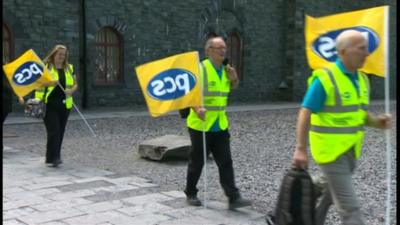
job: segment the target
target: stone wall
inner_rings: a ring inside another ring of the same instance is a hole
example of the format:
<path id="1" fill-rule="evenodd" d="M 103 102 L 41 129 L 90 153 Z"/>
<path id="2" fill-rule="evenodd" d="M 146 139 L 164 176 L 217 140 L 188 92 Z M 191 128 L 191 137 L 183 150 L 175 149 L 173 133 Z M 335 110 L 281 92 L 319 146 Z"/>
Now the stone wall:
<path id="1" fill-rule="evenodd" d="M 306 81 L 311 72 L 307 64 L 306 57 L 304 50 L 304 18 L 305 14 L 315 17 L 325 16 L 326 15 L 374 7 L 386 5 L 390 5 L 390 38 L 390 47 L 389 51 L 390 67 L 390 95 L 391 99 L 396 99 L 396 64 L 397 60 L 395 55 L 397 47 L 396 38 L 396 19 L 397 15 L 396 6 L 396 1 L 381 1 L 377 0 L 373 1 L 357 1 L 335 0 L 316 1 L 298 0 L 296 2 L 296 26 L 294 34 L 296 36 L 295 41 L 295 64 L 293 68 L 293 101 L 301 101 L 306 89 Z M 376 76 L 370 76 L 371 86 L 371 99 L 384 99 L 384 79 Z"/>
<path id="2" fill-rule="evenodd" d="M 38 1 L 8 0 L 3 2 L 3 21 L 10 27 L 13 40 L 13 48 L 14 57 L 18 57 L 27 50 L 32 49 L 43 59 L 56 44 L 63 44 L 69 47 L 70 53 L 70 62 L 75 66 L 75 70 L 79 71 L 78 61 L 79 45 L 75 44 L 79 42 L 79 21 L 78 12 L 79 8 L 78 0 L 64 1 L 36 0 Z M 18 105 L 16 97 L 14 95 L 13 111 L 21 111 L 22 107 Z M 80 100 L 80 92 L 75 96 L 75 101 L 79 106 Z"/>
<path id="3" fill-rule="evenodd" d="M 83 90 L 85 90 L 87 107 L 108 106 L 132 106 L 145 104 L 134 69 L 137 65 L 182 52 L 196 50 L 203 54 L 202 48 L 206 32 L 214 32 L 223 36 L 234 30 L 239 32 L 243 41 L 243 79 L 238 90 L 232 93 L 230 103 L 249 102 L 300 101 L 306 89 L 306 80 L 311 72 L 307 65 L 304 48 L 304 14 L 316 17 L 387 4 L 391 6 L 391 58 L 391 91 L 393 99 L 396 87 L 395 67 L 396 59 L 394 54 L 397 47 L 395 39 L 395 21 L 396 15 L 395 0 L 365 1 L 327 0 L 322 1 L 288 0 L 265 1 L 261 0 L 189 0 L 172 2 L 152 0 L 141 1 L 121 0 L 86 0 L 86 59 L 80 58 L 80 37 L 84 37 L 80 32 L 80 0 L 61 0 L 57 1 L 43 0 L 34 1 L 12 0 L 4 0 L 3 5 L 3 19 L 10 27 L 13 33 L 16 57 L 31 47 L 42 57 L 57 43 L 64 43 L 70 48 L 71 56 L 70 60 L 79 72 L 81 63 L 86 64 L 86 74 L 79 74 L 80 88 L 75 100 L 79 106 L 83 99 Z M 103 26 L 111 26 L 120 33 L 123 40 L 123 83 L 111 86 L 101 86 L 93 84 L 94 70 L 94 38 L 97 31 Z M 383 79 L 372 77 L 372 99 L 383 99 Z M 87 84 L 82 84 L 83 76 L 86 76 Z"/>

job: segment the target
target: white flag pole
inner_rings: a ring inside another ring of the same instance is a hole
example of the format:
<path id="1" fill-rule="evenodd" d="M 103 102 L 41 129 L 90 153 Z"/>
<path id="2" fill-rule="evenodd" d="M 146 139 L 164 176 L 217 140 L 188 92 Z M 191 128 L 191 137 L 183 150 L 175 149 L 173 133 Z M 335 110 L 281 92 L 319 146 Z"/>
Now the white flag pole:
<path id="1" fill-rule="evenodd" d="M 389 68 L 389 6 L 385 6 L 384 11 L 384 48 L 385 54 L 384 58 L 385 62 L 385 80 L 384 84 L 385 90 L 385 113 L 388 114 L 390 113 L 389 106 L 389 75 L 390 77 Z M 385 130 L 386 147 L 386 151 L 387 173 L 387 193 L 385 223 L 386 225 L 390 225 L 391 197 L 391 159 L 390 136 L 390 129 Z"/>
<path id="2" fill-rule="evenodd" d="M 78 109 L 74 103 L 73 104 L 73 105 L 76 110 L 83 120 L 91 132 L 94 138 L 95 136 L 96 138 L 96 135 L 91 127 L 88 123 L 86 119 L 85 119 L 83 115 Z"/>
<path id="3" fill-rule="evenodd" d="M 206 147 L 206 143 L 205 126 L 205 121 L 203 121 L 203 151 L 204 169 L 204 180 L 203 178 L 204 184 L 204 207 L 206 210 L 207 206 L 207 160 L 206 162 L 207 158 L 206 153 L 207 152 Z"/>
<path id="4" fill-rule="evenodd" d="M 81 112 L 78 109 L 74 103 L 73 104 L 73 105 L 76 110 L 83 120 L 88 127 L 91 132 L 94 138 L 95 136 L 96 138 L 96 135 L 93 130 L 88 123 Z M 57 84 L 66 95 L 65 90 L 59 82 L 57 80 Z"/>
<path id="5" fill-rule="evenodd" d="M 204 178 L 203 176 L 204 190 L 203 203 L 205 210 L 207 207 L 207 165 L 206 158 L 207 153 L 206 146 L 206 138 L 205 129 L 206 129 L 205 125 L 205 121 L 203 119 L 202 126 L 202 136 L 203 150 L 204 170 Z M 204 107 L 204 83 L 204 79 L 202 75 L 203 73 L 202 69 L 204 69 L 202 66 L 202 65 L 199 58 L 199 54 L 197 54 L 198 68 L 198 72 L 200 80 L 201 98 L 201 107 Z"/>

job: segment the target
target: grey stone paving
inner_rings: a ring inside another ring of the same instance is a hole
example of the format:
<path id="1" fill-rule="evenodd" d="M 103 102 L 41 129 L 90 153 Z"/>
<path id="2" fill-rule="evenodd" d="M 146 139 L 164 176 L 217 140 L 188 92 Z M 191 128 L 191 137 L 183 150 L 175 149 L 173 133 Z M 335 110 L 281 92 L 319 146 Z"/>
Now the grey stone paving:
<path id="1" fill-rule="evenodd" d="M 122 177 L 107 171 L 85 167 L 76 168 L 66 165 L 62 165 L 58 168 L 45 167 L 44 158 L 28 152 L 22 151 L 5 146 L 3 153 L 3 224 L 8 225 L 14 224 L 79 225 L 163 225 L 186 224 L 211 225 L 248 225 L 265 224 L 264 215 L 245 207 L 233 211 L 227 209 L 227 204 L 215 201 L 207 201 L 207 207 L 193 207 L 185 204 L 185 197 L 182 191 L 169 191 L 159 192 L 156 185 L 148 180 L 135 176 Z"/>

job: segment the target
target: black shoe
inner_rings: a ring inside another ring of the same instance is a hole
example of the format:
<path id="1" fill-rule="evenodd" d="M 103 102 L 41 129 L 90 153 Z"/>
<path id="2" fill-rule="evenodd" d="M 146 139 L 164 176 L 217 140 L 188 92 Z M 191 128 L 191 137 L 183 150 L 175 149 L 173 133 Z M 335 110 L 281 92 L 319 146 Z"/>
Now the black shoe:
<path id="1" fill-rule="evenodd" d="M 267 213 L 265 220 L 266 218 L 266 221 L 267 225 L 275 225 L 275 216 L 274 218 L 273 213 L 269 213 L 268 215 Z"/>
<path id="2" fill-rule="evenodd" d="M 199 200 L 197 196 L 187 196 L 186 200 L 189 205 L 194 206 L 201 206 L 202 204 L 200 200 Z"/>
<path id="3" fill-rule="evenodd" d="M 314 184 L 314 197 L 316 200 L 321 197 L 323 192 L 323 188 L 321 186 Z"/>
<path id="4" fill-rule="evenodd" d="M 229 202 L 229 208 L 230 210 L 242 207 L 249 206 L 253 203 L 249 200 L 243 198 L 239 196 L 240 197 L 238 197 L 233 200 L 230 199 Z"/>
<path id="5" fill-rule="evenodd" d="M 55 160 L 54 162 L 50 163 L 46 163 L 47 166 L 52 167 L 58 167 L 61 163 L 62 165 L 62 161 L 59 159 Z"/>
<path id="6" fill-rule="evenodd" d="M 62 165 L 62 163 L 61 159 L 57 159 L 57 161 L 56 159 L 54 163 L 53 161 L 53 166 L 56 167 L 58 167 L 61 163 Z"/>

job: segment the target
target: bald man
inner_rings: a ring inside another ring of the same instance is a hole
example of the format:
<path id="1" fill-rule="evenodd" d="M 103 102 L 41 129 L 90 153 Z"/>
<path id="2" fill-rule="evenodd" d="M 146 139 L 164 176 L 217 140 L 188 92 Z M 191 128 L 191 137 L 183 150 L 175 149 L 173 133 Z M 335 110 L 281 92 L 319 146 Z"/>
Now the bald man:
<path id="1" fill-rule="evenodd" d="M 191 150 L 189 156 L 185 193 L 187 197 L 187 204 L 194 206 L 200 206 L 203 204 L 197 196 L 198 191 L 197 186 L 204 164 L 203 131 L 205 135 L 205 143 L 207 156 L 211 152 L 218 168 L 220 179 L 220 183 L 228 199 L 228 208 L 233 209 L 251 205 L 251 201 L 242 197 L 235 183 L 233 163 L 231 155 L 229 125 L 226 109 L 229 94 L 232 89 L 237 87 L 239 82 L 236 71 L 232 66 L 223 64 L 227 50 L 225 40 L 221 37 L 213 37 L 208 40 L 205 45 L 205 51 L 207 58 L 201 62 L 203 70 L 202 75 L 204 82 L 204 107 L 191 107 L 187 120 L 187 124 L 191 142 Z"/>
<path id="2" fill-rule="evenodd" d="M 340 215 L 343 225 L 365 225 L 352 180 L 352 175 L 356 165 L 356 160 L 360 157 L 363 137 L 363 125 L 387 130 L 391 125 L 390 115 L 371 116 L 367 110 L 369 102 L 370 87 L 368 77 L 359 70 L 363 65 L 368 55 L 368 42 L 361 33 L 355 30 L 345 30 L 336 38 L 337 61 L 326 68 L 313 71 L 312 75 L 308 80 L 308 89 L 303 100 L 301 108 L 299 112 L 296 131 L 296 144 L 292 164 L 298 168 L 307 168 L 308 164 L 307 147 L 309 142 L 312 157 L 322 173 L 315 183 L 321 192 L 316 207 L 316 224 L 320 225 L 324 223 L 330 205 L 334 204 Z"/>

